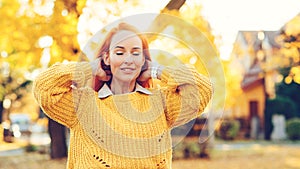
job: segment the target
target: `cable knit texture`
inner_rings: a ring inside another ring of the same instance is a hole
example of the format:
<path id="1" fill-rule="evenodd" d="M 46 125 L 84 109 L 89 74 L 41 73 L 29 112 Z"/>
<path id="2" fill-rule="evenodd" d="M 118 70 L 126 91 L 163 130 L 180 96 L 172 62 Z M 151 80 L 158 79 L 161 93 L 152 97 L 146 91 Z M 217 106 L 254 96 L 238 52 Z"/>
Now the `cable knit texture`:
<path id="1" fill-rule="evenodd" d="M 204 110 L 212 95 L 212 87 L 207 77 L 197 73 L 196 70 L 183 65 L 175 67 L 166 67 L 163 71 L 161 77 L 162 86 L 159 88 L 148 89 L 153 93 L 149 95 L 139 92 L 110 96 L 100 99 L 95 91 L 87 85 L 92 76 L 92 71 L 88 62 L 81 62 L 80 63 L 56 64 L 40 74 L 35 81 L 33 91 L 36 99 L 46 114 L 54 120 L 70 128 L 70 145 L 67 168 L 72 169 L 108 168 L 119 169 L 141 169 L 145 168 L 150 169 L 170 169 L 172 158 L 172 147 L 170 131 L 172 128 L 184 124 L 200 115 Z"/>

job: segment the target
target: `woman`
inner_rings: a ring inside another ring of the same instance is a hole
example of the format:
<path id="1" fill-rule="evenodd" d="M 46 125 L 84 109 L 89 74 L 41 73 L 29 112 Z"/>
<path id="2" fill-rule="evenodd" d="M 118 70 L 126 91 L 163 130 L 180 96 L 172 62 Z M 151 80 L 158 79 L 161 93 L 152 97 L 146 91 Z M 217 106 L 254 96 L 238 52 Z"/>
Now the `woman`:
<path id="1" fill-rule="evenodd" d="M 170 130 L 174 127 L 184 124 L 198 116 L 204 110 L 212 95 L 212 88 L 208 78 L 199 74 L 192 68 L 183 65 L 172 67 L 152 64 L 146 39 L 133 27 L 125 23 L 120 23 L 118 27 L 111 30 L 103 41 L 95 61 L 64 64 L 55 64 L 36 78 L 34 85 L 34 96 L 44 111 L 49 117 L 70 128 L 70 144 L 67 168 L 73 169 L 94 168 L 162 168 L 167 169 L 171 168 L 172 154 L 172 148 Z M 160 88 L 151 88 L 151 79 L 158 79 L 162 84 Z"/>

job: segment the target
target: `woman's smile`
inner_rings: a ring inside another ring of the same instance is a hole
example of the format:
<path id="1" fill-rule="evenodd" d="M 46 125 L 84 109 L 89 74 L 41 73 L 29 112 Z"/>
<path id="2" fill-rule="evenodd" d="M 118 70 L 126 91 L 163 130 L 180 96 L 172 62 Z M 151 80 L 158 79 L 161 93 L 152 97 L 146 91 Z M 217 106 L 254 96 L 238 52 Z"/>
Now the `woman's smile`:
<path id="1" fill-rule="evenodd" d="M 135 68 L 127 67 L 123 67 L 119 69 L 121 70 L 121 71 L 126 74 L 130 74 L 134 73 L 136 69 Z"/>

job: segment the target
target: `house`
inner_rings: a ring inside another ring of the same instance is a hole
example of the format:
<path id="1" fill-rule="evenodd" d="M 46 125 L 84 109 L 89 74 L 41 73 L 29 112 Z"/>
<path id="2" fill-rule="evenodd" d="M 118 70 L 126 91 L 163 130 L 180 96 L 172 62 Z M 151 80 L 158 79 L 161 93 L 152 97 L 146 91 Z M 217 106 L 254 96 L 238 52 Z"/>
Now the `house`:
<path id="1" fill-rule="evenodd" d="M 279 51 L 280 47 L 276 39 L 280 32 L 276 31 L 239 31 L 237 35 L 231 57 L 232 63 L 232 67 L 237 66 L 237 65 L 243 69 L 241 72 L 242 76 L 241 87 L 242 93 L 238 96 L 236 103 L 232 109 L 235 118 L 240 120 L 241 124 L 241 131 L 245 137 L 250 137 L 256 139 L 264 137 L 264 118 L 265 102 L 267 98 L 275 97 L 275 83 L 278 77 L 278 73 L 276 71 L 276 62 L 280 60 L 280 55 Z"/>

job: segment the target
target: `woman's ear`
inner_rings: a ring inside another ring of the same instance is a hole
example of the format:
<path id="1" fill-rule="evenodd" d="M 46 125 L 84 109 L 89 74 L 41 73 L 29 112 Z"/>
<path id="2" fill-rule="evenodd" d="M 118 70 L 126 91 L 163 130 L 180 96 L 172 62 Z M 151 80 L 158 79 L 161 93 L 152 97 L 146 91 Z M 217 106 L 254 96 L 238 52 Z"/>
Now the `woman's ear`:
<path id="1" fill-rule="evenodd" d="M 106 65 L 110 65 L 110 61 L 109 54 L 108 53 L 104 53 L 103 56 L 103 60 Z"/>

